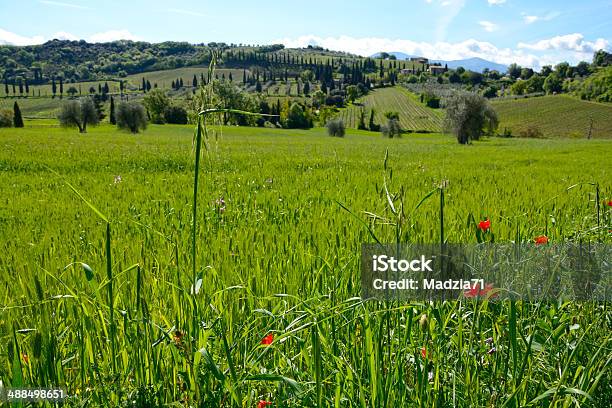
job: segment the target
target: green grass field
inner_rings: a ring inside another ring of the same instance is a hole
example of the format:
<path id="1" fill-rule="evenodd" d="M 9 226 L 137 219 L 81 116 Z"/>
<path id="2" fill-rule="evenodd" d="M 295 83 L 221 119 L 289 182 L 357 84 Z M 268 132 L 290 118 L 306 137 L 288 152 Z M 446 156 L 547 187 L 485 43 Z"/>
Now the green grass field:
<path id="1" fill-rule="evenodd" d="M 553 138 L 561 137 L 574 138 L 586 138 L 592 121 L 592 138 L 612 138 L 612 105 L 581 100 L 565 95 L 557 95 L 523 99 L 494 101 L 492 104 L 497 112 L 500 119 L 500 130 L 507 128 L 511 130 L 514 136 L 519 136 L 521 132 L 533 125 L 541 131 L 544 137 Z"/>
<path id="2" fill-rule="evenodd" d="M 356 104 L 351 105 L 340 112 L 339 116 L 344 122 L 347 127 L 357 128 L 359 121 L 361 109 L 365 109 L 365 122 L 367 126 L 371 109 L 375 109 L 375 123 L 379 124 L 383 124 L 387 121 L 383 114 L 388 111 L 394 111 L 399 113 L 400 117 L 400 125 L 404 130 L 437 132 L 441 131 L 443 118 L 443 111 L 429 108 L 425 106 L 418 101 L 416 96 L 401 88 L 397 87 L 391 88 L 383 88 L 374 90 L 364 97 L 358 100 Z"/>
<path id="3" fill-rule="evenodd" d="M 359 260 L 361 243 L 373 240 L 362 223 L 341 208 L 339 202 L 368 223 L 365 211 L 392 218 L 384 189 L 383 159 L 388 150 L 387 184 L 391 193 L 403 191 L 407 217 L 401 240 L 407 242 L 440 242 L 438 194 L 411 211 L 433 188 L 445 184 L 445 236 L 449 242 L 476 242 L 476 228 L 469 220 L 491 219 L 490 239 L 500 242 L 527 241 L 545 233 L 553 243 L 579 239 L 611 239 L 611 207 L 601 207 L 599 229 L 593 182 L 599 184 L 600 200 L 612 200 L 609 157 L 612 145 L 606 140 L 489 139 L 462 147 L 449 136 L 435 134 L 386 139 L 375 133 L 350 130 L 344 139 L 327 137 L 323 128 L 306 131 L 226 127 L 218 138 L 211 137 L 201 164 L 196 269 L 201 283 L 192 291 L 191 225 L 194 160 L 192 126 L 151 126 L 143 134 L 131 135 L 105 125 L 80 134 L 51 126 L 52 121 L 27 121 L 25 129 L 0 129 L 0 198 L 0 345 L 0 377 L 5 385 L 65 385 L 71 397 L 68 406 L 255 406 L 262 399 L 276 406 L 325 407 L 459 406 L 464 407 L 575 406 L 608 407 L 612 396 L 610 365 L 612 358 L 609 305 L 590 302 L 538 303 L 464 300 L 426 303 L 363 302 L 360 298 Z M 394 242 L 394 228 L 380 223 L 369 225 L 382 241 Z M 274 336 L 270 346 L 260 343 L 270 333 Z M 108 225 L 84 200 L 109 219 Z M 68 182 L 83 196 L 81 200 L 70 188 Z"/>

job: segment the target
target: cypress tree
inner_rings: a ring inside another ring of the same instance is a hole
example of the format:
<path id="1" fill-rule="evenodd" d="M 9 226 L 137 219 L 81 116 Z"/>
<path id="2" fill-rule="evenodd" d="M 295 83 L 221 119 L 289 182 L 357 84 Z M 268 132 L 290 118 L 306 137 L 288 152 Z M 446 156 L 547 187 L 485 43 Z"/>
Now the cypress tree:
<path id="1" fill-rule="evenodd" d="M 20 78 L 19 83 L 19 90 L 20 96 L 22 96 L 24 89 L 22 80 Z"/>
<path id="2" fill-rule="evenodd" d="M 17 95 L 16 94 L 16 87 L 14 79 L 12 82 L 12 86 L 13 96 Z"/>
<path id="3" fill-rule="evenodd" d="M 192 82 L 192 86 L 195 88 L 197 88 L 198 83 L 196 75 L 194 74 Z"/>
<path id="4" fill-rule="evenodd" d="M 146 84 L 144 76 L 142 79 L 142 83 L 141 87 L 144 93 L 145 92 L 146 94 Z"/>
<path id="5" fill-rule="evenodd" d="M 246 75 L 246 70 L 243 70 L 243 84 L 246 84 L 247 80 Z"/>
<path id="6" fill-rule="evenodd" d="M 379 126 L 378 126 L 374 123 L 374 119 L 375 113 L 373 108 L 371 111 L 371 112 L 369 120 L 369 123 L 368 127 L 370 131 L 377 131 L 379 130 Z"/>
<path id="7" fill-rule="evenodd" d="M 27 78 L 25 80 L 25 90 L 26 94 L 29 94 L 29 86 Z"/>
<path id="8" fill-rule="evenodd" d="M 115 125 L 116 123 L 115 114 L 115 110 L 114 99 L 111 95 L 110 102 L 110 115 L 109 120 L 112 125 Z"/>
<path id="9" fill-rule="evenodd" d="M 8 82 L 7 78 L 4 79 L 5 91 L 5 96 L 8 96 L 9 92 Z"/>
<path id="10" fill-rule="evenodd" d="M 229 81 L 232 82 L 233 82 L 233 77 L 231 71 L 229 74 Z"/>
<path id="11" fill-rule="evenodd" d="M 181 77 L 179 81 L 180 87 L 181 89 L 183 86 L 183 80 Z"/>
<path id="12" fill-rule="evenodd" d="M 15 102 L 13 107 L 14 113 L 13 123 L 15 128 L 22 128 L 25 126 L 24 125 L 20 109 L 18 104 L 15 100 Z"/>
<path id="13" fill-rule="evenodd" d="M 63 96 L 63 78 L 60 77 L 59 80 L 59 84 L 60 100 Z"/>
<path id="14" fill-rule="evenodd" d="M 171 88 L 173 89 L 177 88 L 176 87 L 174 79 L 171 84 Z"/>
<path id="15" fill-rule="evenodd" d="M 147 91 L 150 91 L 151 87 L 151 84 L 149 80 L 147 80 L 146 83 L 146 87 Z"/>

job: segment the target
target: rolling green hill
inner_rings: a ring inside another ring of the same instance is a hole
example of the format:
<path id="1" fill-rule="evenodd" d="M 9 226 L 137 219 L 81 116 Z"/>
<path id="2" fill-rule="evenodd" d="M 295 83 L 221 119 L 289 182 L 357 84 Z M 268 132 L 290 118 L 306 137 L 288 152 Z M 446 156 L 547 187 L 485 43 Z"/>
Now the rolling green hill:
<path id="1" fill-rule="evenodd" d="M 130 75 L 126 77 L 127 81 L 134 86 L 140 86 L 142 78 L 151 82 L 151 84 L 157 83 L 158 87 L 165 89 L 169 89 L 171 87 L 171 83 L 178 78 L 182 78 L 184 86 L 191 86 L 194 74 L 196 77 L 199 82 L 201 74 L 207 75 L 208 66 L 193 66 L 167 70 L 155 71 Z M 220 79 L 224 74 L 227 79 L 231 71 L 234 82 L 241 83 L 243 76 L 243 69 L 216 69 L 216 74 Z M 245 71 L 249 75 L 249 70 Z"/>
<path id="2" fill-rule="evenodd" d="M 371 109 L 375 109 L 375 123 L 383 125 L 386 120 L 383 114 L 388 111 L 395 111 L 399 113 L 401 126 L 403 130 L 418 131 L 427 131 L 438 132 L 442 129 L 443 111 L 429 108 L 425 106 L 418 101 L 416 96 L 403 89 L 396 87 L 390 88 L 382 88 L 372 91 L 367 95 L 348 107 L 341 110 L 339 117 L 343 120 L 347 127 L 357 128 L 361 111 L 363 109 L 366 115 L 365 120 L 367 126 Z"/>
<path id="3" fill-rule="evenodd" d="M 612 138 L 612 105 L 585 101 L 564 95 L 553 95 L 541 97 L 522 99 L 493 101 L 492 104 L 498 114 L 500 121 L 500 132 L 506 128 L 511 131 L 514 136 L 519 136 L 531 127 L 540 131 L 543 137 L 556 138 L 560 137 L 583 138 L 587 136 L 592 121 L 592 138 Z"/>

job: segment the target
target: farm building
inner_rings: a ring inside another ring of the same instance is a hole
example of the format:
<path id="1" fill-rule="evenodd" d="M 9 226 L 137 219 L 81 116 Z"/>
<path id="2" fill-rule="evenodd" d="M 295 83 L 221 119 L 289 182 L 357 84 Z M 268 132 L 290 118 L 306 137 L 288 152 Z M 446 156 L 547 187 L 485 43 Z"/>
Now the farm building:
<path id="1" fill-rule="evenodd" d="M 429 67 L 429 70 L 430 74 L 435 75 L 444 74 L 442 73 L 446 72 L 446 68 L 441 66 L 433 66 L 433 65 Z"/>

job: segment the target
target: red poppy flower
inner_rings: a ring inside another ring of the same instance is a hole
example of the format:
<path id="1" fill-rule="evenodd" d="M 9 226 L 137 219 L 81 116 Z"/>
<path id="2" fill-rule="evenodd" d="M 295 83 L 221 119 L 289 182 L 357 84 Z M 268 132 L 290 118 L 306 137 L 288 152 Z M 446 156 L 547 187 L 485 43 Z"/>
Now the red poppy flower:
<path id="1" fill-rule="evenodd" d="M 424 358 L 425 359 L 427 355 L 427 351 L 425 347 L 422 347 L 421 350 L 421 354 L 422 358 Z"/>
<path id="2" fill-rule="evenodd" d="M 549 240 L 548 236 L 542 235 L 537 237 L 534 240 L 536 245 L 538 245 L 547 244 Z"/>
<path id="3" fill-rule="evenodd" d="M 612 207 L 612 200 L 611 200 L 607 202 L 607 206 Z"/>
<path id="4" fill-rule="evenodd" d="M 257 405 L 257 408 L 264 408 L 269 405 L 272 405 L 272 402 L 263 400 L 260 400 Z"/>
<path id="5" fill-rule="evenodd" d="M 483 231 L 486 231 L 490 229 L 491 225 L 491 221 L 488 218 L 483 221 L 480 221 L 478 225 L 478 228 Z"/>
<path id="6" fill-rule="evenodd" d="M 274 338 L 273 334 L 268 334 L 261 340 L 261 344 L 264 345 L 268 345 L 272 344 Z"/>
<path id="7" fill-rule="evenodd" d="M 494 289 L 494 285 L 489 283 L 485 285 L 485 288 L 481 288 L 479 284 L 475 284 L 472 288 L 466 291 L 464 291 L 464 296 L 467 298 L 484 297 L 488 296 L 489 292 Z M 496 297 L 498 293 L 494 293 L 489 296 L 492 297 Z"/>
<path id="8" fill-rule="evenodd" d="M 22 353 L 22 358 L 25 364 L 29 364 L 29 357 L 26 353 Z"/>

